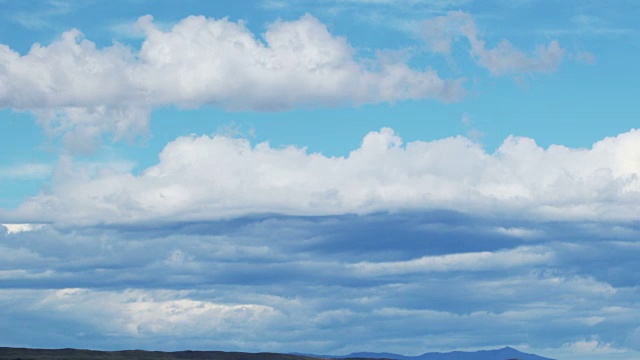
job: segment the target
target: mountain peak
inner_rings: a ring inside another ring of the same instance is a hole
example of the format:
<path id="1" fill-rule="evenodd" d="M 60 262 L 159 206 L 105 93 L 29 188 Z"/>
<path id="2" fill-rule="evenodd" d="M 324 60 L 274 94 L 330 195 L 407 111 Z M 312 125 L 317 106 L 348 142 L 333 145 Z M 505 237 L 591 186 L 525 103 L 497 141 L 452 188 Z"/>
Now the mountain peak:
<path id="1" fill-rule="evenodd" d="M 431 352 L 416 356 L 406 356 L 397 354 L 389 353 L 357 352 L 344 356 L 319 356 L 323 358 L 337 358 L 341 359 L 348 358 L 388 359 L 395 360 L 554 360 L 549 358 L 544 357 L 533 354 L 524 353 L 512 347 L 507 346 L 499 349 L 474 351 L 476 352 L 454 351 L 445 353 L 439 352 Z"/>

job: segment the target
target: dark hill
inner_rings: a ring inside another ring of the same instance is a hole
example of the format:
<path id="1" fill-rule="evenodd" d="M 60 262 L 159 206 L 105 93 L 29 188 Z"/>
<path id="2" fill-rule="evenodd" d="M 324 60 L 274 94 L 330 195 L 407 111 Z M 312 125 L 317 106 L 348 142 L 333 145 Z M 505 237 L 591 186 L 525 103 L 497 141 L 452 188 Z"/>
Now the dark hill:
<path id="1" fill-rule="evenodd" d="M 233 352 L 211 351 L 188 351 L 166 352 L 136 350 L 114 351 L 103 351 L 68 349 L 44 349 L 12 348 L 0 347 L 0 360 L 114 360 L 317 360 L 316 358 L 294 355 L 271 353 L 249 353 Z"/>
<path id="2" fill-rule="evenodd" d="M 471 352 L 456 351 L 447 353 L 427 353 L 417 356 L 405 356 L 388 353 L 355 353 L 345 356 L 324 356 L 289 354 L 271 353 L 253 353 L 210 351 L 185 351 L 169 352 L 134 350 L 116 351 L 104 351 L 69 349 L 40 349 L 0 347 L 0 360 L 304 360 L 333 359 L 349 359 L 353 360 L 376 359 L 405 360 L 554 360 L 531 354 L 522 353 L 515 349 L 508 347 L 502 349 Z"/>
<path id="3" fill-rule="evenodd" d="M 407 356 L 390 353 L 376 353 L 362 352 L 354 353 L 344 356 L 330 356 L 320 355 L 319 358 L 336 358 L 340 359 L 349 358 L 387 359 L 396 360 L 555 360 L 550 358 L 542 357 L 537 355 L 524 353 L 510 347 L 493 350 L 485 350 L 473 352 L 454 351 L 445 353 L 433 352 L 415 356 Z"/>

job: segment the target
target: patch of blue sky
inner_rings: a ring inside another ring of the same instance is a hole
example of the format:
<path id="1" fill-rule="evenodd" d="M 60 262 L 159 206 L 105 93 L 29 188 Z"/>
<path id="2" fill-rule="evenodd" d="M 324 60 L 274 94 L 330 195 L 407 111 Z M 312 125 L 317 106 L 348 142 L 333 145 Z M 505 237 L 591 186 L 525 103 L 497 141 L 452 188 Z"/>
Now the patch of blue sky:
<path id="1" fill-rule="evenodd" d="M 10 110 L 0 110 L 0 152 L 2 160 L 0 164 L 0 208 L 14 208 L 29 197 L 37 194 L 47 182 L 58 155 L 55 145 L 43 132 L 29 113 L 17 112 Z"/>

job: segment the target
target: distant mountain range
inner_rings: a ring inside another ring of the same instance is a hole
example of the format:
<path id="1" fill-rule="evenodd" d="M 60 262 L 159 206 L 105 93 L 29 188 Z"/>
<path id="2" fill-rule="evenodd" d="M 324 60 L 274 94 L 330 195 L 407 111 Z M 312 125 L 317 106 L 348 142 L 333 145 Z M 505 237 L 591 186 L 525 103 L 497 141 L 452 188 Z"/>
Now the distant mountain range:
<path id="1" fill-rule="evenodd" d="M 14 348 L 0 347 L 0 360 L 318 360 L 315 358 L 296 355 L 272 353 L 253 353 L 210 351 L 186 351 L 168 352 L 136 350 L 112 351 L 103 351 L 72 349 L 44 349 Z"/>
<path id="2" fill-rule="evenodd" d="M 486 350 L 471 352 L 456 351 L 444 353 L 436 352 L 432 352 L 414 356 L 407 356 L 390 353 L 382 353 L 360 352 L 342 356 L 318 355 L 305 355 L 310 357 L 323 358 L 343 359 L 352 358 L 381 359 L 404 360 L 555 360 L 533 354 L 524 353 L 510 347 L 506 347 L 501 349 L 491 350 Z"/>
<path id="3" fill-rule="evenodd" d="M 494 350 L 467 352 L 457 351 L 445 353 L 427 353 L 417 356 L 406 356 L 389 353 L 370 353 L 366 352 L 354 353 L 344 356 L 290 354 L 268 353 L 253 353 L 210 351 L 188 351 L 166 352 L 137 350 L 115 351 L 103 351 L 68 349 L 37 349 L 0 347 L 0 360 L 305 360 L 330 359 L 381 359 L 404 360 L 546 360 L 555 360 L 535 355 L 523 353 L 510 347 Z"/>

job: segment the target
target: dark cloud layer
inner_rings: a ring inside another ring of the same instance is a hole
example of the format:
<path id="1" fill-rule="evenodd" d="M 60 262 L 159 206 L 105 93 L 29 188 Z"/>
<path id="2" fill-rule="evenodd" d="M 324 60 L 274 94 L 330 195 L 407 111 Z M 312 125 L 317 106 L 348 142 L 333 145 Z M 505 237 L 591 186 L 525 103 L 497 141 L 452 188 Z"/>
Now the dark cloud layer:
<path id="1" fill-rule="evenodd" d="M 596 343 L 614 347 L 640 349 L 637 339 L 638 254 L 636 224 L 543 223 L 479 218 L 448 211 L 425 212 L 317 217 L 263 216 L 223 221 L 64 228 L 49 226 L 31 231 L 6 233 L 1 236 L 0 295 L 3 316 L 9 322 L 0 335 L 12 344 L 109 348 L 115 345 L 166 349 L 193 348 L 269 351 L 345 352 L 359 350 L 414 349 L 416 353 L 436 349 L 529 344 L 532 349 L 561 348 Z M 66 329 L 49 337 L 43 333 L 53 328 Z M 33 329 L 43 329 L 38 340 L 33 344 Z"/>

